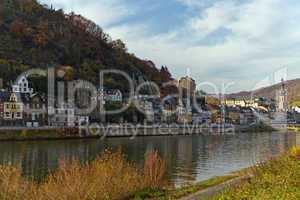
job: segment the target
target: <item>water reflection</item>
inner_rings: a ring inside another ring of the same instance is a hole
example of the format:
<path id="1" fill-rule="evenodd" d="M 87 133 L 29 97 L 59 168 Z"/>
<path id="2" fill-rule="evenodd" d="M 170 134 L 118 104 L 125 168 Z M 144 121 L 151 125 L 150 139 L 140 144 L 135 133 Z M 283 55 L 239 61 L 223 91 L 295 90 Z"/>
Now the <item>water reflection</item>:
<path id="1" fill-rule="evenodd" d="M 79 159 L 83 163 L 95 158 L 101 152 L 107 148 L 116 149 L 121 148 L 128 157 L 128 159 L 134 161 L 141 166 L 143 163 L 144 154 L 148 151 L 157 149 L 167 162 L 168 176 L 171 181 L 178 184 L 203 180 L 254 165 L 256 162 L 265 160 L 284 151 L 293 145 L 300 144 L 300 136 L 296 134 L 270 133 L 245 133 L 229 136 L 187 136 L 165 137 L 143 137 L 132 140 L 125 138 L 117 138 L 102 140 L 81 140 L 59 141 L 18 142 L 0 142 L 0 164 L 8 164 L 16 166 L 23 170 L 23 174 L 27 177 L 43 177 L 51 170 L 56 169 L 60 160 L 64 160 Z"/>

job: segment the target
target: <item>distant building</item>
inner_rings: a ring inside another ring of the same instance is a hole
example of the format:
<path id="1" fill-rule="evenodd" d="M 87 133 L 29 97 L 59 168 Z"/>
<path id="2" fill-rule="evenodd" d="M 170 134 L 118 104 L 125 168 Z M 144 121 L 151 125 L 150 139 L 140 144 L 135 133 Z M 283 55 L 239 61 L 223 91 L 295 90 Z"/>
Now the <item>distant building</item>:
<path id="1" fill-rule="evenodd" d="M 146 101 L 143 106 L 144 111 L 147 122 L 153 123 L 154 121 L 155 123 L 155 117 L 154 110 L 152 102 Z"/>
<path id="2" fill-rule="evenodd" d="M 241 111 L 240 107 L 227 107 L 226 110 L 225 114 L 226 118 L 225 116 L 226 120 L 224 120 L 228 123 L 235 124 L 240 124 L 240 115 Z"/>
<path id="3" fill-rule="evenodd" d="M 23 118 L 24 106 L 22 98 L 24 97 L 24 95 L 20 93 L 11 92 L 7 97 L 8 99 L 5 100 L 4 105 L 4 109 L 3 114 L 4 112 L 3 121 L 5 125 L 18 126 L 23 126 L 24 124 Z"/>
<path id="4" fill-rule="evenodd" d="M 27 76 L 22 76 L 18 78 L 15 83 L 12 87 L 12 91 L 16 93 L 20 93 L 29 94 L 33 93 L 33 88 L 31 88 L 29 87 L 29 83 L 26 77 Z"/>
<path id="5" fill-rule="evenodd" d="M 76 115 L 74 106 L 66 103 L 61 105 L 56 108 L 48 107 L 49 120 L 49 124 L 50 126 L 61 127 L 74 127 L 89 123 L 89 116 L 77 115 Z"/>
<path id="6" fill-rule="evenodd" d="M 287 112 L 288 110 L 288 92 L 286 88 L 285 89 L 285 84 L 283 79 L 282 78 L 281 88 L 280 90 L 276 92 L 276 111 L 279 112 Z"/>
<path id="7" fill-rule="evenodd" d="M 24 121 L 26 126 L 29 127 L 38 127 L 43 126 L 48 124 L 46 98 L 42 96 L 37 93 L 36 93 L 29 96 L 28 97 L 24 103 L 23 101 L 24 107 Z"/>
<path id="8" fill-rule="evenodd" d="M 177 122 L 182 124 L 187 123 L 187 124 L 192 123 L 193 119 L 192 110 L 188 108 L 186 108 L 183 104 L 179 104 L 177 107 Z"/>
<path id="9" fill-rule="evenodd" d="M 63 127 L 74 127 L 75 125 L 75 108 L 68 104 L 64 104 L 62 105 L 61 105 L 57 108 L 48 107 L 49 119 L 49 124 L 50 126 Z"/>
<path id="10" fill-rule="evenodd" d="M 201 111 L 203 112 L 194 113 L 192 117 L 193 124 L 206 124 L 211 122 L 211 113 L 207 111 Z"/>
<path id="11" fill-rule="evenodd" d="M 146 118 L 146 121 L 150 123 L 154 123 L 161 122 L 164 118 L 163 113 L 164 115 L 163 109 L 160 103 L 161 103 L 159 98 L 149 95 L 135 95 L 134 98 L 135 103 L 143 112 Z"/>
<path id="12" fill-rule="evenodd" d="M 253 111 L 249 108 L 245 108 L 241 109 L 240 115 L 239 119 L 240 117 L 240 124 L 243 125 L 249 125 L 257 123 L 258 120 Z"/>
<path id="13" fill-rule="evenodd" d="M 117 89 L 101 89 L 103 90 L 99 90 L 99 93 L 101 93 L 97 96 L 103 96 L 103 100 L 106 102 L 122 102 L 123 100 L 123 96 L 121 91 Z"/>
<path id="14" fill-rule="evenodd" d="M 111 90 L 106 90 L 105 93 L 105 99 L 106 101 L 117 102 L 122 102 L 123 97 L 122 96 L 122 92 L 119 90 L 113 89 Z"/>
<path id="15" fill-rule="evenodd" d="M 176 120 L 176 110 L 177 106 L 178 98 L 171 95 L 167 95 L 169 96 L 164 97 L 162 101 L 163 102 L 162 109 L 162 121 L 169 123 L 177 121 Z"/>
<path id="16" fill-rule="evenodd" d="M 196 83 L 194 79 L 188 76 L 184 77 L 182 77 L 178 82 L 178 87 L 182 92 L 183 93 L 182 96 L 185 97 L 190 96 L 188 97 L 193 97 L 195 94 L 196 87 Z"/>
<path id="17" fill-rule="evenodd" d="M 0 126 L 4 125 L 3 121 L 4 117 L 4 104 L 7 100 L 9 96 L 9 92 L 4 91 L 0 91 Z"/>
<path id="18" fill-rule="evenodd" d="M 259 105 L 258 104 L 255 100 L 247 100 L 231 99 L 226 99 L 221 101 L 221 104 L 225 105 L 229 107 L 249 107 L 258 108 Z"/>

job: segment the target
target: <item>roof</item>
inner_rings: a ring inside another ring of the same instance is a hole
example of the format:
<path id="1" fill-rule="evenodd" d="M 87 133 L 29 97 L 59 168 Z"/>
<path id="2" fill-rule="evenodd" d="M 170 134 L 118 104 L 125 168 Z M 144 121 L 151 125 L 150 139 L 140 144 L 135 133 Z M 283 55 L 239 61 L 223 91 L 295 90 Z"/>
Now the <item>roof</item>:
<path id="1" fill-rule="evenodd" d="M 36 93 L 31 95 L 29 94 L 20 93 L 8 91 L 0 91 L 0 102 L 9 102 L 10 100 L 11 95 L 14 94 L 16 95 L 19 100 L 21 100 L 21 102 L 26 103 L 32 102 L 31 101 L 31 99 L 37 96 L 41 97 L 40 96 L 40 95 Z M 44 101 L 46 100 L 42 97 L 41 96 L 42 101 Z"/>

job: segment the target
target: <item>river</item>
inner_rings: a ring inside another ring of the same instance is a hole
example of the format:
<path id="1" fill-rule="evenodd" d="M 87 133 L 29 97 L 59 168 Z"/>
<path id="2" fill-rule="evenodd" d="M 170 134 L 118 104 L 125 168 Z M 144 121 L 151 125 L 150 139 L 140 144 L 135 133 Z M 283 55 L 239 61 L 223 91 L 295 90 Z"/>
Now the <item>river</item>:
<path id="1" fill-rule="evenodd" d="M 178 186 L 186 183 L 190 183 L 208 179 L 216 176 L 220 176 L 238 170 L 254 165 L 258 162 L 266 160 L 286 150 L 293 145 L 300 144 L 300 135 L 292 133 L 241 133 L 241 134 L 218 136 L 171 136 L 149 137 L 139 137 L 132 140 L 128 138 L 110 138 L 103 140 L 94 139 L 78 140 L 37 141 L 33 142 L 0 142 L 0 164 L 7 164 L 19 167 L 22 171 L 24 176 L 37 179 L 44 177 L 50 171 L 56 169 L 60 160 L 65 160 L 78 159 L 83 163 L 94 158 L 105 149 L 110 148 L 114 150 L 121 148 L 123 152 L 127 155 L 129 160 L 133 161 L 142 167 L 144 155 L 147 151 L 158 150 L 161 155 L 167 161 L 168 176 L 169 180 Z"/>

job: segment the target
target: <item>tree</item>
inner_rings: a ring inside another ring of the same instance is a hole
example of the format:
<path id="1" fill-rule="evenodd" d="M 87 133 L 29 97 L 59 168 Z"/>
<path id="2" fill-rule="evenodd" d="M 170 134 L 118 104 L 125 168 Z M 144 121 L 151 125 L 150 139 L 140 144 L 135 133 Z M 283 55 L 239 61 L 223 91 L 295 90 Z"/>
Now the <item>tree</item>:
<path id="1" fill-rule="evenodd" d="M 172 76 L 167 67 L 168 66 L 162 66 L 160 72 L 160 73 L 162 77 L 162 79 L 167 81 L 171 79 L 172 77 Z"/>
<path id="2" fill-rule="evenodd" d="M 36 45 L 40 47 L 44 47 L 48 42 L 49 38 L 48 38 L 47 34 L 49 31 L 48 26 L 48 22 L 46 21 L 40 21 L 37 27 L 37 32 L 34 36 L 33 40 L 35 44 Z"/>
<path id="3" fill-rule="evenodd" d="M 122 52 L 127 52 L 127 48 L 124 42 L 119 39 L 118 40 L 112 41 L 111 44 L 114 49 L 119 51 Z"/>
<path id="4" fill-rule="evenodd" d="M 12 19 L 14 15 L 13 2 L 12 0 L 2 0 L 4 1 L 0 3 L 2 4 L 0 4 L 2 8 L 2 10 L 1 8 L 4 19 L 9 20 L 11 20 Z"/>
<path id="5" fill-rule="evenodd" d="M 10 32 L 16 36 L 19 37 L 23 37 L 25 34 L 26 26 L 24 22 L 19 19 L 17 19 L 13 21 L 10 26 Z"/>

